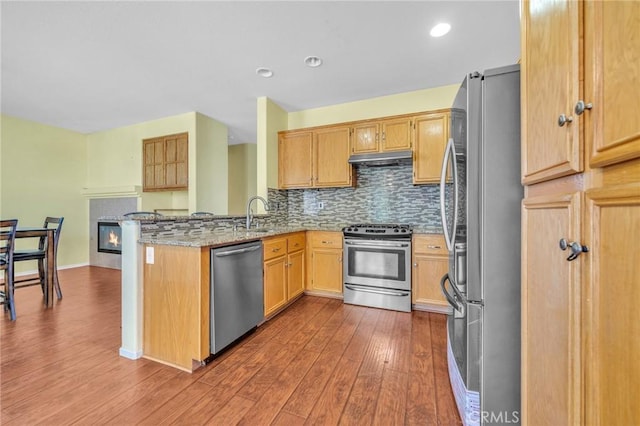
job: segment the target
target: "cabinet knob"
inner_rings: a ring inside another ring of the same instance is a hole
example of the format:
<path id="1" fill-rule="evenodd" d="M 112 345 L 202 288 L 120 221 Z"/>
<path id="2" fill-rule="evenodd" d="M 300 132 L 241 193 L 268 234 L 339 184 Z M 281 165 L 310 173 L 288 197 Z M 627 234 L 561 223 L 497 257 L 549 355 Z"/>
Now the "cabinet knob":
<path id="1" fill-rule="evenodd" d="M 590 110 L 594 107 L 592 103 L 586 103 L 582 100 L 580 100 L 576 103 L 575 107 L 574 112 L 575 110 L 576 115 L 580 115 L 586 110 Z"/>
<path id="2" fill-rule="evenodd" d="M 342 262 L 342 257 L 338 257 L 338 261 L 339 263 Z"/>
<path id="3" fill-rule="evenodd" d="M 560 114 L 560 115 L 558 119 L 558 124 L 561 128 L 562 127 L 567 123 L 571 123 L 573 121 L 573 117 L 571 116 L 567 116 L 564 114 Z"/>
<path id="4" fill-rule="evenodd" d="M 417 265 L 419 264 L 415 263 L 412 265 L 416 268 L 419 266 Z"/>
<path id="5" fill-rule="evenodd" d="M 568 242 L 565 238 L 561 238 L 559 242 L 560 249 L 564 251 L 568 248 L 571 250 L 571 253 L 567 259 L 568 261 L 572 261 L 576 259 L 581 253 L 589 252 L 589 248 L 576 242 Z"/>

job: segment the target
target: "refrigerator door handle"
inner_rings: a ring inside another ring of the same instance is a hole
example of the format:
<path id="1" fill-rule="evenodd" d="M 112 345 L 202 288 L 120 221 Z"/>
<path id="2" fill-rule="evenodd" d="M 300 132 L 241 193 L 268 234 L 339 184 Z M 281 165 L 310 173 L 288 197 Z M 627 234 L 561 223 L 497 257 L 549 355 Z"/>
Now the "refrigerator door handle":
<path id="1" fill-rule="evenodd" d="M 440 179 L 440 205 L 441 217 L 446 245 L 449 252 L 453 252 L 454 248 L 454 244 L 457 225 L 458 213 L 458 178 L 455 146 L 453 138 L 450 138 L 444 153 Z M 454 207 L 452 234 L 450 236 L 447 220 L 445 203 L 447 166 L 449 162 L 451 158 L 452 166 L 452 175 L 454 187 Z"/>
<path id="2" fill-rule="evenodd" d="M 465 305 L 464 298 L 453 283 L 451 283 L 450 278 L 448 273 L 442 277 L 440 283 L 441 289 L 443 294 L 447 300 L 450 305 L 464 317 L 465 311 Z M 449 281 L 451 289 L 454 291 L 455 295 L 453 296 L 447 291 L 445 281 Z"/>

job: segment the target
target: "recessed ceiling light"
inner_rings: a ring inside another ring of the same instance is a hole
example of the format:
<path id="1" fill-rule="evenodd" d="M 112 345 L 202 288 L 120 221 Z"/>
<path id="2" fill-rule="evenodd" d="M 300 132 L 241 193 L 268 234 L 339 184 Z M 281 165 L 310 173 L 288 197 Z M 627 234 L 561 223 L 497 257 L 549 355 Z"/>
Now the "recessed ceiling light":
<path id="1" fill-rule="evenodd" d="M 267 68 L 266 68 L 261 67 L 256 69 L 256 74 L 265 78 L 269 78 L 273 76 L 273 71 Z"/>
<path id="2" fill-rule="evenodd" d="M 307 66 L 312 67 L 317 67 L 321 65 L 322 63 L 322 59 L 316 56 L 309 56 L 304 59 L 304 62 Z"/>
<path id="3" fill-rule="evenodd" d="M 430 31 L 430 35 L 433 37 L 440 37 L 446 34 L 450 31 L 451 27 L 450 24 L 446 23 L 439 23 L 433 27 Z"/>

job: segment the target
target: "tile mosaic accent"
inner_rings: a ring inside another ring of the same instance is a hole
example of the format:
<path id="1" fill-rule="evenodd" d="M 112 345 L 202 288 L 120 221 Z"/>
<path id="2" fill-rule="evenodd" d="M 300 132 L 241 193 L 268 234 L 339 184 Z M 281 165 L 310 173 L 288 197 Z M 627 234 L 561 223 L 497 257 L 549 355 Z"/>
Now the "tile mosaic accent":
<path id="1" fill-rule="evenodd" d="M 284 226 L 317 229 L 340 229 L 348 224 L 359 223 L 391 223 L 412 224 L 416 230 L 427 232 L 442 232 L 439 208 L 439 185 L 412 185 L 412 165 L 399 165 L 380 167 L 359 167 L 356 169 L 358 185 L 354 188 L 331 188 L 288 190 L 268 189 L 268 196 L 270 211 L 266 214 L 254 216 L 254 224 L 258 227 L 280 227 Z M 154 238 L 185 235 L 195 236 L 215 231 L 231 231 L 235 227 L 244 230 L 246 217 L 247 216 L 221 216 L 196 218 L 184 217 L 175 217 L 150 221 L 141 221 L 141 232 L 145 237 Z"/>
<path id="2" fill-rule="evenodd" d="M 380 167 L 365 167 L 361 166 L 356 169 L 357 177 L 357 188 L 302 189 L 298 190 L 283 190 L 269 189 L 269 201 L 277 200 L 282 205 L 286 206 L 288 224 L 294 226 L 343 226 L 350 223 L 408 223 L 420 228 L 427 228 L 439 233 L 441 229 L 441 222 L 439 208 L 439 185 L 412 185 L 412 165 L 400 165 Z"/>

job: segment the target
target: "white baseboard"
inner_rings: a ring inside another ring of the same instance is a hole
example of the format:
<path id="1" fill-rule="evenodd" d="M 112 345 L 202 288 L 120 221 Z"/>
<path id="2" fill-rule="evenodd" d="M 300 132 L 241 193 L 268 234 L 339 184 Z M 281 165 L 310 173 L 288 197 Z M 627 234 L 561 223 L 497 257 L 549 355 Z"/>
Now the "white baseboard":
<path id="1" fill-rule="evenodd" d="M 119 356 L 134 360 L 141 358 L 143 354 L 142 350 L 138 351 L 131 351 L 127 349 L 121 347 L 119 350 Z"/>
<path id="2" fill-rule="evenodd" d="M 87 266 L 90 266 L 88 262 L 86 263 L 75 264 L 60 266 L 58 266 L 58 270 L 70 269 L 75 268 Z M 35 270 L 23 271 L 15 274 L 16 277 L 20 277 L 30 275 L 34 275 L 38 273 L 38 269 L 33 269 Z"/>

